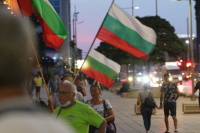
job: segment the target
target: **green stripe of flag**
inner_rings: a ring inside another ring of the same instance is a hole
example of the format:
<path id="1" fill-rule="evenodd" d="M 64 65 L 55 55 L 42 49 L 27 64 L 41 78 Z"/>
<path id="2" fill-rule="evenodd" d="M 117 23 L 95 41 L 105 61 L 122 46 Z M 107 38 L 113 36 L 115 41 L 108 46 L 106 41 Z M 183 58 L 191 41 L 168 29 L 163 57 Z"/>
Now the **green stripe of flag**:
<path id="1" fill-rule="evenodd" d="M 117 73 L 113 70 L 105 65 L 96 60 L 90 56 L 88 56 L 86 60 L 86 63 L 93 68 L 98 71 L 104 74 L 110 78 L 114 81 L 118 73 Z"/>
<path id="2" fill-rule="evenodd" d="M 107 29 L 112 32 L 120 38 L 124 40 L 136 48 L 137 48 L 142 51 L 146 54 L 147 54 L 151 53 L 155 45 L 145 40 L 135 31 L 126 26 L 121 23 L 115 18 L 111 16 L 108 13 L 104 21 L 102 26 L 106 28 Z"/>

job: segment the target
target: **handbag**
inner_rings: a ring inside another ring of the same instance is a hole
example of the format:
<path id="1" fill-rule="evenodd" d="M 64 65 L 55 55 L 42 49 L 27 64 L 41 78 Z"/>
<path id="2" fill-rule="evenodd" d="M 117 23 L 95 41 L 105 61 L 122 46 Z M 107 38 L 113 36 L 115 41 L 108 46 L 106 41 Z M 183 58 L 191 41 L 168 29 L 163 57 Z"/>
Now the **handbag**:
<path id="1" fill-rule="evenodd" d="M 114 122 L 114 118 L 113 120 L 107 122 L 107 129 L 106 133 L 116 133 L 117 132 L 116 127 Z M 108 117 L 109 115 L 108 111 L 105 104 L 105 100 L 103 100 L 104 110 L 104 118 Z"/>
<path id="2" fill-rule="evenodd" d="M 144 103 L 146 107 L 153 109 L 157 106 L 156 105 L 155 101 L 151 99 L 151 92 L 150 92 L 148 97 L 146 98 L 145 99 L 145 103 Z"/>

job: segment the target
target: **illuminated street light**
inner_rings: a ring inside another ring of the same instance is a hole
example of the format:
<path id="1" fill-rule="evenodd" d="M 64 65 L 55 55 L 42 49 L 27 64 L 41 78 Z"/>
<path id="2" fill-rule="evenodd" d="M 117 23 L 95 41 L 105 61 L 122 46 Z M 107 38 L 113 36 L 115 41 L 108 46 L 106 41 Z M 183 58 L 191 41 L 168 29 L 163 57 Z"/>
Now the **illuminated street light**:
<path id="1" fill-rule="evenodd" d="M 185 43 L 188 44 L 189 44 L 189 40 L 186 40 Z"/>

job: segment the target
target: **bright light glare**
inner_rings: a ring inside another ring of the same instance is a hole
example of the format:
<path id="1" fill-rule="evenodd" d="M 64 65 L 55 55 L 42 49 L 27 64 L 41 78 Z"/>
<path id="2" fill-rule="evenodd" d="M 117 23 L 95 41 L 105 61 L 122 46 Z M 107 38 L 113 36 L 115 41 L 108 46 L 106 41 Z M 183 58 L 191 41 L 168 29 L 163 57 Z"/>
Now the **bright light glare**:
<path id="1" fill-rule="evenodd" d="M 172 78 L 170 76 L 169 80 L 172 81 Z"/>
<path id="2" fill-rule="evenodd" d="M 138 74 L 141 75 L 141 73 Z"/>
<path id="3" fill-rule="evenodd" d="M 189 44 L 189 40 L 184 41 L 188 44 Z"/>
<path id="4" fill-rule="evenodd" d="M 131 77 L 129 77 L 128 80 L 131 81 L 134 79 Z"/>
<path id="5" fill-rule="evenodd" d="M 180 92 L 183 92 L 183 85 L 179 85 L 178 87 Z"/>
<path id="6" fill-rule="evenodd" d="M 85 60 L 77 60 L 77 65 L 79 70 L 80 69 L 84 61 Z"/>
<path id="7" fill-rule="evenodd" d="M 141 81 L 141 78 L 137 78 L 137 81 Z"/>
<path id="8" fill-rule="evenodd" d="M 178 77 L 179 80 L 182 80 L 182 77 Z"/>
<path id="9" fill-rule="evenodd" d="M 146 84 L 149 80 L 149 78 L 148 77 L 144 77 L 143 80 Z"/>
<path id="10" fill-rule="evenodd" d="M 56 57 L 53 57 L 53 59 L 56 59 Z"/>
<path id="11" fill-rule="evenodd" d="M 139 9 L 139 7 L 134 7 L 134 9 Z"/>
<path id="12" fill-rule="evenodd" d="M 151 74 L 150 77 L 153 77 Z"/>

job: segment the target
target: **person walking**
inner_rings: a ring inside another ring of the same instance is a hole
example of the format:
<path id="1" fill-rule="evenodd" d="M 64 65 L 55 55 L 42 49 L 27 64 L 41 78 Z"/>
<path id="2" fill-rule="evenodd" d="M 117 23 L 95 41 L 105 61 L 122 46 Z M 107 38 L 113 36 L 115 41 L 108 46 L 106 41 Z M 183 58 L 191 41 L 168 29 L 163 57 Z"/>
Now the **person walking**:
<path id="1" fill-rule="evenodd" d="M 30 100 L 33 100 L 33 92 L 35 83 L 34 82 L 32 74 L 27 81 L 27 89 Z"/>
<path id="2" fill-rule="evenodd" d="M 53 78 L 51 82 L 50 83 L 50 87 L 48 88 L 52 91 L 51 92 L 53 98 L 55 92 L 57 91 L 59 84 L 58 79 L 57 81 L 56 76 L 53 76 Z"/>
<path id="3" fill-rule="evenodd" d="M 76 83 L 77 91 L 79 92 L 84 96 L 86 96 L 87 95 L 84 87 L 83 88 L 83 83 L 81 81 L 79 77 L 76 79 L 75 85 Z"/>
<path id="4" fill-rule="evenodd" d="M 86 101 L 85 103 L 87 104 L 91 107 L 99 114 L 103 117 L 104 117 L 108 124 L 109 121 L 113 121 L 115 118 L 115 116 L 111 105 L 109 101 L 108 100 L 104 100 L 100 98 L 101 93 L 101 89 L 100 89 L 99 85 L 91 85 L 90 89 L 90 93 L 92 97 L 92 99 Z M 90 128 L 90 132 L 92 132 L 97 133 L 98 129 L 92 126 Z M 105 112 L 107 109 L 108 113 L 105 117 Z M 105 106 L 106 108 L 106 109 L 104 108 Z"/>
<path id="5" fill-rule="evenodd" d="M 75 100 L 75 97 L 77 92 L 76 87 L 74 84 L 67 80 L 66 80 L 59 86 L 58 93 L 59 101 L 61 106 L 60 106 L 54 110 L 53 115 L 56 118 L 61 119 L 73 126 L 77 133 L 88 133 L 89 125 L 89 124 L 94 125 L 94 126 L 99 128 L 98 131 L 98 133 L 105 133 L 106 127 L 106 120 L 92 109 L 91 107 L 81 102 Z M 50 99 L 48 103 L 52 103 L 50 101 Z"/>
<path id="6" fill-rule="evenodd" d="M 41 76 L 40 78 L 38 73 L 34 79 L 35 84 L 36 88 L 36 97 L 40 99 L 42 98 L 40 98 L 40 94 L 42 83 L 42 81 Z"/>
<path id="7" fill-rule="evenodd" d="M 137 104 L 139 104 L 137 105 L 141 104 L 141 112 L 143 119 L 144 124 L 146 131 L 146 133 L 149 133 L 150 128 L 151 124 L 151 120 L 152 110 L 151 108 L 145 106 L 145 98 L 146 98 L 150 97 L 154 102 L 154 98 L 153 93 L 152 93 L 148 90 L 149 86 L 148 84 L 145 84 L 143 85 L 144 89 L 143 91 L 139 93 L 138 98 Z M 157 104 L 156 103 L 156 108 L 158 108 Z"/>
<path id="8" fill-rule="evenodd" d="M 169 112 L 170 110 L 170 113 L 174 122 L 175 131 L 173 132 L 178 132 L 177 127 L 176 109 L 176 102 L 179 97 L 180 93 L 179 92 L 176 84 L 172 82 L 169 81 L 169 74 L 165 74 L 164 77 L 165 82 L 163 83 L 161 87 L 160 102 L 160 107 L 162 110 L 163 106 L 163 97 L 164 99 L 164 112 L 165 118 L 166 132 L 164 133 L 169 133 L 169 124 L 168 120 Z"/>

